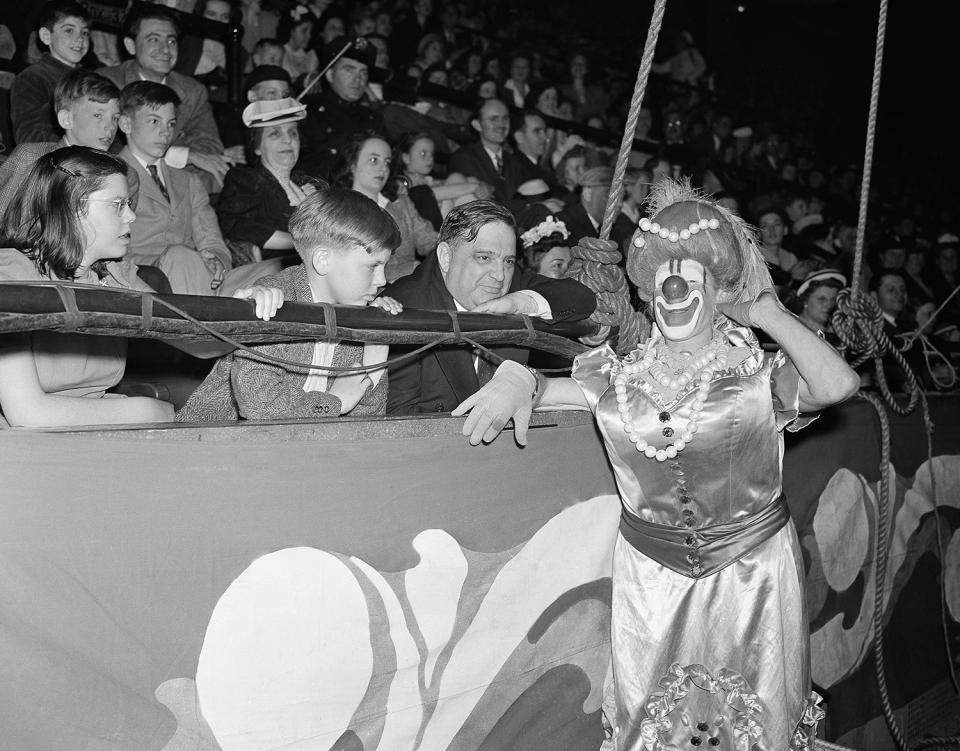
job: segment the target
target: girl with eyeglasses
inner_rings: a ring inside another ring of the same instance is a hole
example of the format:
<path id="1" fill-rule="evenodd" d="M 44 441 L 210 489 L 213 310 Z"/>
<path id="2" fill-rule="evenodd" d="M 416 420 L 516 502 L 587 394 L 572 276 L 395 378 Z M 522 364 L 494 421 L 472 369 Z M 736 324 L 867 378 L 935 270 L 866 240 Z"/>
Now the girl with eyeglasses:
<path id="1" fill-rule="evenodd" d="M 138 277 L 135 264 L 123 260 L 130 242 L 130 225 L 135 219 L 128 192 L 126 163 L 110 154 L 85 147 L 70 146 L 50 152 L 36 162 L 22 192 L 17 195 L 0 220 L 0 281 L 62 281 L 149 292 L 155 291 Z M 26 334 L 0 334 L 0 423 L 29 427 L 173 421 L 174 405 L 148 397 L 124 397 L 108 393 L 124 376 L 127 342 L 122 338 L 37 331 Z M 273 290 L 254 288 L 237 291 L 236 297 L 255 297 L 258 316 L 271 315 L 282 302 Z"/>

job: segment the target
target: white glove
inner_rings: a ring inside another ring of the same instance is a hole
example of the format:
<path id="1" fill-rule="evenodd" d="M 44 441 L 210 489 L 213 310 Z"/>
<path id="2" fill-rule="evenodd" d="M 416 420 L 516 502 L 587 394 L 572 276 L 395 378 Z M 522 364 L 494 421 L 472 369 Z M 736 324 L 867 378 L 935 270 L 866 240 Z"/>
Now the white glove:
<path id="1" fill-rule="evenodd" d="M 508 420 L 513 419 L 515 440 L 520 447 L 527 444 L 527 432 L 538 385 L 538 379 L 530 370 L 514 361 L 504 360 L 488 383 L 461 403 L 451 414 L 456 417 L 470 412 L 462 429 L 463 434 L 469 436 L 470 444 L 476 446 L 482 441 L 486 443 L 492 442 L 500 433 Z"/>

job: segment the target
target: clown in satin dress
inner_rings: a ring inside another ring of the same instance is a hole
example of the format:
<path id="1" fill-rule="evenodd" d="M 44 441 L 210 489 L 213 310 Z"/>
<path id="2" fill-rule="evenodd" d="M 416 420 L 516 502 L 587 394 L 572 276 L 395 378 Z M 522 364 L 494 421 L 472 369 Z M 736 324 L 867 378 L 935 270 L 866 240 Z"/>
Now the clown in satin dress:
<path id="1" fill-rule="evenodd" d="M 621 358 L 608 344 L 578 356 L 570 378 L 540 378 L 535 388 L 519 366 L 504 365 L 490 384 L 462 404 L 454 414 L 472 410 L 463 430 L 475 442 L 493 440 L 506 418 L 513 417 L 518 441 L 524 441 L 533 389 L 540 409 L 590 409 L 595 415 L 616 479 L 623 508 L 612 569 L 612 682 L 604 701 L 605 749 L 660 751 L 703 748 L 767 751 L 812 749 L 817 722 L 824 715 L 810 686 L 809 641 L 799 543 L 782 494 L 783 431 L 801 428 L 821 409 L 851 396 L 859 381 L 840 355 L 783 308 L 770 289 L 772 285 L 751 229 L 737 217 L 679 182 L 661 182 L 650 199 L 653 217 L 636 231 L 626 267 L 643 299 L 651 303 L 655 325 L 651 338 Z M 750 328 L 761 328 L 781 346 L 780 352 L 764 352 Z"/>

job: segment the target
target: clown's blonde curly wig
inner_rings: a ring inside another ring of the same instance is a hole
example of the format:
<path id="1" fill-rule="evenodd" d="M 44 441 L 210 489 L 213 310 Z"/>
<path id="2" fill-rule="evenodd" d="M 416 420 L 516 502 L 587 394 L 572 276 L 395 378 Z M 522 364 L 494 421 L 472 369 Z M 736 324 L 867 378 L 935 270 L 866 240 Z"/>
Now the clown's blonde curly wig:
<path id="1" fill-rule="evenodd" d="M 653 222 L 677 233 L 702 219 L 718 219 L 718 229 L 707 229 L 675 242 L 651 232 L 636 229 L 631 243 L 626 266 L 629 277 L 637 287 L 639 296 L 647 303 L 653 299 L 655 271 L 664 263 L 671 260 L 691 258 L 703 264 L 721 290 L 721 301 L 735 303 L 755 299 L 761 291 L 773 286 L 769 271 L 759 246 L 755 230 L 742 219 L 692 187 L 688 177 L 678 181 L 666 177 L 656 184 L 647 199 L 646 205 Z M 638 238 L 643 241 L 642 247 L 637 246 Z"/>

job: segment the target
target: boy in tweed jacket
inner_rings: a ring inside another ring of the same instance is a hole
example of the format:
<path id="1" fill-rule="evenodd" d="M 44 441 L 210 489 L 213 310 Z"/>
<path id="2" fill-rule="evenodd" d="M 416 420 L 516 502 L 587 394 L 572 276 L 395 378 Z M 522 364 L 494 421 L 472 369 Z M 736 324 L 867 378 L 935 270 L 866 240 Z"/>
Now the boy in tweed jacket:
<path id="1" fill-rule="evenodd" d="M 335 341 L 307 341 L 255 346 L 251 349 L 271 356 L 315 366 L 296 369 L 274 364 L 240 350 L 222 358 L 176 416 L 178 421 L 200 422 L 245 419 L 324 418 L 345 415 L 384 415 L 388 381 L 386 368 L 366 373 L 340 375 L 323 369 L 382 363 L 387 357 L 387 346 Z M 335 187 L 321 187 L 299 205 L 290 220 L 290 232 L 303 263 L 257 281 L 259 285 L 280 288 L 286 300 L 341 305 L 375 305 L 395 315 L 403 306 L 390 298 L 375 297 L 385 284 L 384 266 L 401 239 L 395 221 L 371 199 L 353 191 Z"/>

